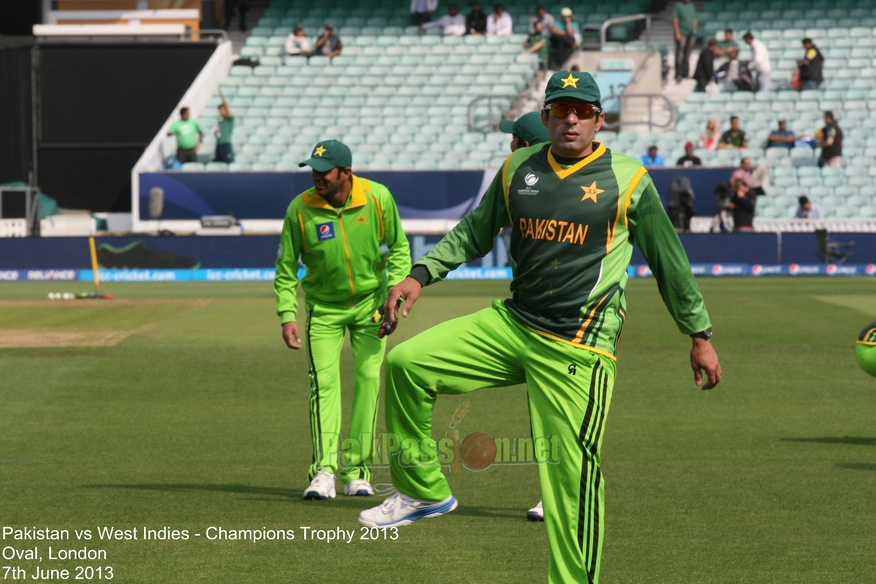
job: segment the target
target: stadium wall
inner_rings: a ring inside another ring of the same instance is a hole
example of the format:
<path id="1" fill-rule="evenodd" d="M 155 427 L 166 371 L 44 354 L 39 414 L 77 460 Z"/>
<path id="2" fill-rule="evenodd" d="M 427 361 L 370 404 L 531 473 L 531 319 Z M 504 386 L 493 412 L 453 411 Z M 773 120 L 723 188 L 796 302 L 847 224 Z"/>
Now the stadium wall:
<path id="1" fill-rule="evenodd" d="M 97 237 L 100 265 L 110 268 L 177 269 L 266 269 L 274 266 L 279 236 L 218 237 Z M 681 239 L 692 264 L 705 265 L 813 265 L 819 263 L 816 256 L 817 244 L 814 233 L 742 233 L 738 234 L 683 234 Z M 87 238 L 2 238 L 0 242 L 0 271 L 19 270 L 82 270 L 91 268 Z M 831 236 L 839 241 L 855 241 L 851 263 L 863 265 L 876 263 L 876 233 L 844 233 Z M 474 267 L 503 268 L 509 266 L 504 240 L 499 236 L 490 255 L 469 265 Z M 414 260 L 421 257 L 441 238 L 436 235 L 409 235 Z M 647 264 L 637 248 L 631 262 L 636 266 Z"/>
<path id="2" fill-rule="evenodd" d="M 86 43 L 46 42 L 36 46 L 38 127 L 37 136 L 37 174 L 35 181 L 44 192 L 55 198 L 61 207 L 87 209 L 96 212 L 130 212 L 131 191 L 130 172 L 171 111 L 175 108 L 216 49 L 213 43 L 181 42 L 167 43 L 97 42 Z"/>
<path id="3" fill-rule="evenodd" d="M 149 191 L 158 186 L 164 191 L 164 210 L 161 221 L 196 220 L 205 215 L 232 214 L 239 219 L 282 219 L 286 208 L 294 196 L 313 186 L 309 172 L 298 173 L 284 172 L 146 172 L 139 175 L 139 202 L 135 212 L 139 221 L 148 221 Z M 387 186 L 393 194 L 403 219 L 459 219 L 476 205 L 497 170 L 481 171 L 365 172 L 364 176 Z M 717 212 L 717 200 L 713 193 L 718 182 L 727 181 L 733 169 L 723 168 L 682 169 L 675 168 L 656 168 L 648 170 L 665 205 L 671 179 L 678 174 L 688 175 L 697 198 L 694 202 L 699 215 L 711 216 Z M 150 222 L 149 227 L 154 231 L 158 226 Z"/>

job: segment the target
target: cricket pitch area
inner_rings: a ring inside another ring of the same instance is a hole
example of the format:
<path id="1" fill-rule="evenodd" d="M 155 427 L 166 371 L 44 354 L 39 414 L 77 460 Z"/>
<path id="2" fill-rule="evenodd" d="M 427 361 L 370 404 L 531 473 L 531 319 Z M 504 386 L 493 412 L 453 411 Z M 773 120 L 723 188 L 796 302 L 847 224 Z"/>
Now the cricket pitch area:
<path id="1" fill-rule="evenodd" d="M 270 283 L 182 283 L 104 284 L 117 300 L 46 301 L 49 291 L 80 291 L 81 283 L 0 283 L 0 581 L 7 567 L 19 567 L 28 578 L 43 569 L 107 580 L 142 583 L 204 583 L 352 581 L 358 583 L 546 582 L 548 547 L 543 524 L 526 522 L 526 511 L 540 499 L 535 462 L 496 463 L 480 471 L 444 469 L 460 507 L 452 513 L 398 529 L 396 539 L 359 528 L 356 515 L 383 499 L 339 496 L 331 501 L 302 501 L 311 455 L 306 354 L 284 347 Z M 700 278 L 725 379 L 709 393 L 694 386 L 688 358 L 690 341 L 675 328 L 651 279 L 631 279 L 627 290 L 629 315 L 620 347 L 617 377 L 602 450 L 607 505 L 601 583 L 722 583 L 755 582 L 859 583 L 876 581 L 873 527 L 876 522 L 876 381 L 856 367 L 854 348 L 859 330 L 876 319 L 876 279 L 787 278 Z M 438 397 L 432 437 L 440 439 L 466 398 L 467 412 L 456 428 L 461 438 L 478 431 L 510 442 L 530 436 L 525 386 Z M 411 315 L 389 339 L 389 348 L 433 325 L 489 306 L 492 299 L 508 297 L 508 282 L 446 282 L 426 289 Z M 347 345 L 341 360 L 345 425 L 352 399 L 352 356 Z M 374 468 L 374 483 L 390 483 L 388 468 Z M 377 433 L 385 429 L 382 400 Z"/>

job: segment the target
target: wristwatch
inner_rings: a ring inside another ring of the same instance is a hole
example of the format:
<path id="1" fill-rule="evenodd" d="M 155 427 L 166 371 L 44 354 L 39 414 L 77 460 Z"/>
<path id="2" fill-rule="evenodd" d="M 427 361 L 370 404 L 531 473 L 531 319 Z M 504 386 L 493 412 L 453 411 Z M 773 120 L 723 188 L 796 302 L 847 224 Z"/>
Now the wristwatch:
<path id="1" fill-rule="evenodd" d="M 711 327 L 701 332 L 689 335 L 692 338 L 699 338 L 709 340 L 713 334 L 712 328 Z"/>

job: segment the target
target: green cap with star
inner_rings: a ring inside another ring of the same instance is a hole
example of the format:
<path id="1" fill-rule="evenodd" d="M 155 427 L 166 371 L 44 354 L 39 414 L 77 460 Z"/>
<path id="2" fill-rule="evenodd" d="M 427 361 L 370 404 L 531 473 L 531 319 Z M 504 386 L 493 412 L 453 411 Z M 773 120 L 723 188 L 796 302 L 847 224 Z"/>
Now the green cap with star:
<path id="1" fill-rule="evenodd" d="M 584 72 L 571 72 L 566 69 L 553 74 L 548 83 L 545 92 L 545 104 L 573 101 L 591 103 L 600 103 L 601 96 L 599 88 L 591 74 Z"/>
<path id="2" fill-rule="evenodd" d="M 352 154 L 350 148 L 341 142 L 334 140 L 327 140 L 317 144 L 314 148 L 312 152 L 311 158 L 299 163 L 299 167 L 309 166 L 319 172 L 327 172 L 336 167 L 347 168 L 352 166 Z"/>
<path id="3" fill-rule="evenodd" d="M 543 142 L 550 141 L 550 135 L 546 127 L 542 124 L 540 112 L 531 112 L 522 116 L 515 121 L 509 120 L 502 120 L 499 124 L 499 131 L 516 135 L 520 139 L 532 145 Z"/>

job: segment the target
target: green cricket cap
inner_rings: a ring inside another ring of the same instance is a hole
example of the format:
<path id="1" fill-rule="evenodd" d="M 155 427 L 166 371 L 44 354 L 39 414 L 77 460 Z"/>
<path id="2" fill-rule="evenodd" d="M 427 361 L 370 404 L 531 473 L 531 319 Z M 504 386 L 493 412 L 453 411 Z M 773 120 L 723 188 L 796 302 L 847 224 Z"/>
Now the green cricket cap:
<path id="1" fill-rule="evenodd" d="M 532 145 L 543 142 L 550 141 L 550 136 L 547 128 L 542 124 L 540 112 L 531 112 L 522 116 L 515 121 L 509 120 L 502 120 L 499 124 L 499 128 L 501 132 L 513 134 L 517 136 L 522 140 Z"/>
<path id="2" fill-rule="evenodd" d="M 319 172 L 327 172 L 336 167 L 347 168 L 352 166 L 352 154 L 350 148 L 341 142 L 334 140 L 327 140 L 317 144 L 313 149 L 311 157 L 303 162 L 299 163 L 299 167 L 309 166 Z"/>
<path id="3" fill-rule="evenodd" d="M 600 89 L 591 74 L 584 72 L 571 72 L 566 69 L 553 74 L 548 83 L 545 92 L 545 104 L 557 102 L 566 102 L 570 100 L 589 103 L 597 103 L 601 101 Z"/>

